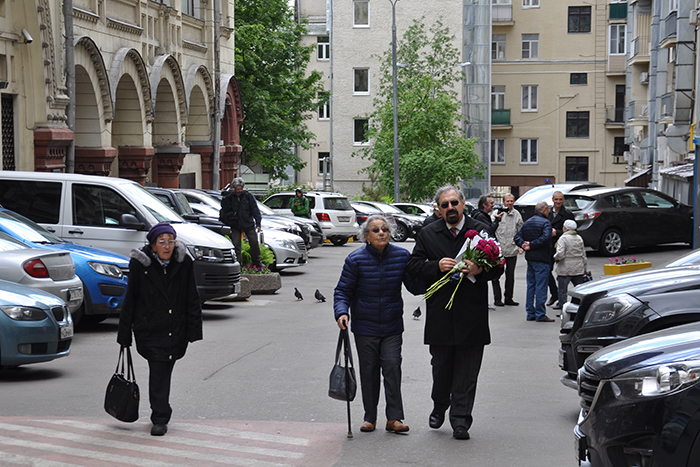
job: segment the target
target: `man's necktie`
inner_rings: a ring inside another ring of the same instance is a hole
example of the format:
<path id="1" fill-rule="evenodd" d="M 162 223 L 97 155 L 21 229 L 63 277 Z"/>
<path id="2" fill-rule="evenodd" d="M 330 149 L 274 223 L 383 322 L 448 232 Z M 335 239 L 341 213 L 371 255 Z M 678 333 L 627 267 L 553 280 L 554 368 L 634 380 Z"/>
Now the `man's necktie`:
<path id="1" fill-rule="evenodd" d="M 456 227 L 453 227 L 450 229 L 454 238 L 455 236 L 456 238 L 458 231 Z"/>

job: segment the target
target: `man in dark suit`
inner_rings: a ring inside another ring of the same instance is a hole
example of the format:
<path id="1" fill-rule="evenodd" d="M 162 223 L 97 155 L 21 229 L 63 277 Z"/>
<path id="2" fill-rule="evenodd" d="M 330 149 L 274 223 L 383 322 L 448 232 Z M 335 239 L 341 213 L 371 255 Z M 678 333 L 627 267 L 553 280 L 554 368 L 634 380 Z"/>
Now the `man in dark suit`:
<path id="1" fill-rule="evenodd" d="M 549 213 L 548 218 L 552 226 L 551 255 L 552 259 L 550 265 L 553 269 L 554 261 L 553 257 L 556 251 L 556 243 L 563 232 L 563 225 L 566 220 L 574 220 L 574 214 L 563 206 L 564 200 L 564 194 L 560 191 L 555 191 L 552 196 L 553 206 Z M 552 271 L 550 271 L 549 278 L 549 289 L 551 297 L 547 304 L 549 306 L 553 305 L 558 299 L 558 291 L 557 282 L 553 275 Z M 552 308 L 558 310 L 562 309 L 563 304 L 558 303 Z"/>
<path id="2" fill-rule="evenodd" d="M 478 376 L 483 356 L 484 346 L 490 344 L 490 335 L 488 319 L 488 282 L 502 273 L 502 267 L 492 267 L 488 273 L 469 260 L 460 272 L 465 276 L 458 288 L 457 281 L 452 281 L 441 288 L 427 301 L 427 307 L 424 342 L 430 347 L 433 381 L 432 396 L 434 407 L 429 418 L 430 428 L 440 428 L 444 421 L 446 409 L 450 408 L 449 417 L 455 439 L 469 439 L 469 429 L 473 421 L 472 413 Z M 435 199 L 443 219 L 426 226 L 420 232 L 405 271 L 431 285 L 459 263 L 455 258 L 466 240 L 465 234 L 469 230 L 481 231 L 489 227 L 464 215 L 465 195 L 455 187 L 448 186 L 438 189 Z M 446 306 L 456 288 L 452 309 Z"/>

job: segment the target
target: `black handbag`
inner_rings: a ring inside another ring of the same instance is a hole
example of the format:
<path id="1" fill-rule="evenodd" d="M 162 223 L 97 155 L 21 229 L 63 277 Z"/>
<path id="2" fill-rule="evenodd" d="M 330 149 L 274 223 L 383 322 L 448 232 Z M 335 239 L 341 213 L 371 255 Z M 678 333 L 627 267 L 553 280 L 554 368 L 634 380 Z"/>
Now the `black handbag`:
<path id="1" fill-rule="evenodd" d="M 135 376 L 131 354 L 129 347 L 121 347 L 118 361 L 115 373 L 112 377 L 107 387 L 104 404 L 104 408 L 107 413 L 118 420 L 125 422 L 135 422 L 139 417 L 139 407 L 140 395 L 138 386 L 135 380 Z M 125 359 L 126 361 L 126 376 L 125 373 Z"/>
<path id="2" fill-rule="evenodd" d="M 343 401 L 352 401 L 355 397 L 357 388 L 357 384 L 348 333 L 347 329 L 342 329 L 339 335 L 334 366 L 330 374 L 329 389 L 328 393 L 331 398 Z M 341 361 L 341 348 L 345 357 L 344 366 Z"/>

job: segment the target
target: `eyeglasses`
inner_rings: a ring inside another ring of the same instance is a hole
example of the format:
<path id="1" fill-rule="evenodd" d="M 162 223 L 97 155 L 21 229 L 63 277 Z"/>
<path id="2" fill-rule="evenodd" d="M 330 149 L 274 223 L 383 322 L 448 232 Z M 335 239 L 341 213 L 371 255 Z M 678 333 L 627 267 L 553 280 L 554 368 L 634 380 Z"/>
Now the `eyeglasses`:
<path id="1" fill-rule="evenodd" d="M 376 233 L 375 234 L 380 232 L 380 230 L 385 233 L 389 232 L 389 229 L 386 227 L 382 227 L 384 228 L 374 228 L 370 230 L 374 233 Z"/>
<path id="2" fill-rule="evenodd" d="M 440 206 L 443 210 L 444 209 L 448 208 L 451 203 L 452 206 L 456 206 L 459 204 L 459 200 L 453 199 L 454 200 L 442 202 Z"/>
<path id="3" fill-rule="evenodd" d="M 165 241 L 167 240 L 159 240 L 158 239 L 157 244 L 162 247 L 167 246 L 172 247 L 174 246 L 176 242 L 173 240 Z"/>

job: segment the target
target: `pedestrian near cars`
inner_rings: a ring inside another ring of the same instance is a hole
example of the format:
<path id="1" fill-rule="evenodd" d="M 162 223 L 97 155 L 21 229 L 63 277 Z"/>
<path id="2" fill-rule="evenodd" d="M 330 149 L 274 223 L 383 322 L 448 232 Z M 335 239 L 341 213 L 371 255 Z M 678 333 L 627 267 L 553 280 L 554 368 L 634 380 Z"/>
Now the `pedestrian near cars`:
<path id="1" fill-rule="evenodd" d="M 401 387 L 401 352 L 404 328 L 403 315 L 402 284 L 412 293 L 419 294 L 425 291 L 421 282 L 407 275 L 404 270 L 410 254 L 407 250 L 389 242 L 393 229 L 382 215 L 372 215 L 360 226 L 359 239 L 367 243 L 354 251 L 346 258 L 341 275 L 334 292 L 334 316 L 339 327 L 345 330 L 350 322 L 355 341 L 359 360 L 360 381 L 364 413 L 364 420 L 360 428 L 361 432 L 370 432 L 375 430 L 380 392 L 380 371 L 383 376 L 386 402 L 386 431 L 401 433 L 409 431 L 409 426 L 403 423 L 404 415 Z"/>
<path id="2" fill-rule="evenodd" d="M 455 439 L 469 439 L 469 430 L 473 422 L 472 411 L 474 404 L 477 383 L 485 346 L 490 343 L 490 333 L 488 319 L 488 282 L 502 272 L 501 267 L 494 267 L 487 272 L 467 259 L 461 271 L 465 278 L 457 288 L 457 281 L 453 281 L 438 289 L 427 301 L 424 341 L 430 348 L 433 382 L 432 391 L 433 409 L 429 417 L 429 426 L 435 429 L 440 428 L 444 422 L 446 409 L 450 408 L 449 417 Z M 462 191 L 452 186 L 444 186 L 437 191 L 435 199 L 438 204 L 443 220 L 434 222 L 421 230 L 407 265 L 407 272 L 417 278 L 424 280 L 427 285 L 432 284 L 459 263 L 455 259 L 467 239 L 465 235 L 468 230 L 483 231 L 488 226 L 464 215 L 465 201 Z M 454 304 L 447 307 L 454 292 Z"/>
<path id="3" fill-rule="evenodd" d="M 546 201 L 540 201 L 535 208 L 535 214 L 522 224 L 521 228 L 514 237 L 515 244 L 524 250 L 527 264 L 526 320 L 530 321 L 545 322 L 554 322 L 546 314 L 547 287 L 551 266 L 551 256 L 550 247 L 552 232 L 551 222 L 548 220 L 549 206 Z"/>
<path id="4" fill-rule="evenodd" d="M 295 192 L 295 196 L 292 202 L 291 210 L 293 215 L 300 217 L 310 218 L 310 213 L 309 200 L 305 196 L 300 188 L 297 188 Z"/>
<path id="5" fill-rule="evenodd" d="M 425 219 L 423 223 L 423 227 L 424 227 L 440 219 L 441 219 L 441 214 L 439 209 L 437 203 L 433 203 L 432 207 L 433 209 L 433 213 Z"/>
<path id="6" fill-rule="evenodd" d="M 247 238 L 250 246 L 251 264 L 258 268 L 263 268 L 260 258 L 260 248 L 257 234 L 261 229 L 261 214 L 258 208 L 256 199 L 250 192 L 244 189 L 245 183 L 242 178 L 238 177 L 232 180 L 233 192 L 225 192 L 221 205 L 219 219 L 231 228 L 231 240 L 234 246 L 237 260 L 241 262 L 242 238 L 243 233 Z"/>
<path id="7" fill-rule="evenodd" d="M 518 256 L 524 251 L 516 245 L 514 241 L 515 234 L 519 231 L 523 224 L 522 215 L 514 208 L 515 196 L 509 193 L 502 198 L 506 210 L 499 214 L 500 218 L 496 232 L 496 238 L 500 244 L 501 250 L 505 259 L 505 279 L 504 302 L 501 301 L 501 294 L 500 279 L 495 279 L 492 283 L 494 291 L 495 306 L 517 306 L 520 304 L 513 300 L 515 277 L 515 272 Z"/>
<path id="8" fill-rule="evenodd" d="M 200 301 L 196 286 L 192 260 L 184 244 L 176 240 L 176 232 L 169 223 L 159 223 L 152 227 L 147 234 L 148 245 L 132 251 L 129 266 L 130 273 L 126 294 L 120 315 L 117 340 L 122 347 L 129 347 L 132 343 L 132 330 L 138 353 L 149 362 L 149 398 L 151 410 L 152 435 L 161 436 L 165 434 L 172 414 L 169 398 L 172 373 L 176 361 L 185 355 L 188 344 L 202 339 L 202 315 Z"/>
<path id="9" fill-rule="evenodd" d="M 566 220 L 574 220 L 574 214 L 569 210 L 563 206 L 564 202 L 564 194 L 560 191 L 555 191 L 552 196 L 553 205 L 548 216 L 552 227 L 551 254 L 552 257 L 551 264 L 552 271 L 554 264 L 554 255 L 556 251 L 556 244 L 563 233 L 563 225 Z M 551 299 L 547 302 L 547 306 L 553 305 L 558 301 L 559 295 L 557 283 L 551 270 L 550 272 L 548 282 Z M 559 304 L 559 308 L 564 304 Z"/>
<path id="10" fill-rule="evenodd" d="M 577 223 L 573 220 L 566 220 L 563 224 L 563 232 L 557 243 L 556 250 L 554 257 L 555 264 L 554 271 L 557 275 L 558 289 L 558 304 L 552 309 L 562 309 L 563 305 L 566 301 L 568 285 L 571 281 L 575 286 L 585 282 L 585 276 L 587 269 L 587 259 L 583 240 L 577 233 Z"/>
<path id="11" fill-rule="evenodd" d="M 503 215 L 503 213 L 496 213 L 494 210 L 494 202 L 492 196 L 487 194 L 488 195 L 481 195 L 478 201 L 478 207 L 469 214 L 472 218 L 489 226 L 489 231 L 491 236 L 495 236 L 496 231 Z M 501 299 L 501 293 L 499 281 L 501 279 L 497 278 L 492 281 L 492 285 L 494 297 L 494 306 L 505 306 Z"/>

